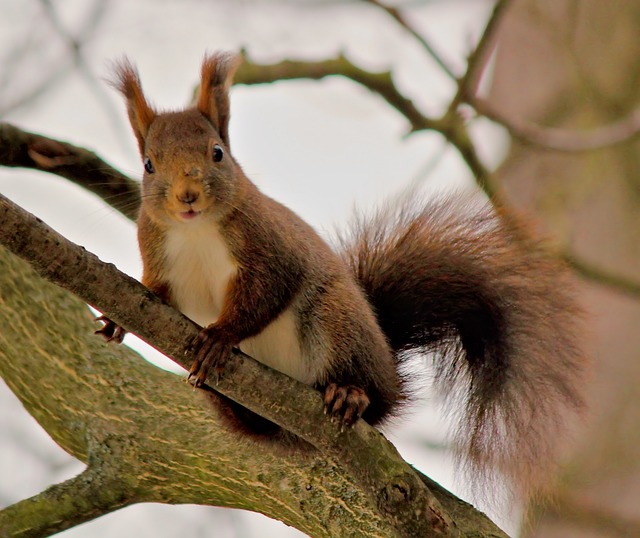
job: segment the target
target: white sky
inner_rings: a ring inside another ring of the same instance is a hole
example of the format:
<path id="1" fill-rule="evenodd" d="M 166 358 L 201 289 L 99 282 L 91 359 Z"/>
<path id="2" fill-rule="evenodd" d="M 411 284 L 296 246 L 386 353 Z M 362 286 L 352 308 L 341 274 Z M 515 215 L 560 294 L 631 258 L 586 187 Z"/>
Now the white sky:
<path id="1" fill-rule="evenodd" d="M 24 96 L 26 90 L 51 75 L 56 81 L 40 98 L 0 116 L 1 121 L 87 147 L 124 171 L 138 178 L 141 166 L 122 102 L 102 79 L 109 75 L 108 63 L 126 53 L 138 66 L 146 94 L 161 108 L 180 108 L 186 103 L 197 80 L 201 58 L 206 50 L 245 48 L 255 61 L 276 61 L 284 58 L 321 59 L 342 52 L 363 68 L 375 70 L 392 69 L 396 83 L 422 110 L 435 114 L 442 110 L 454 87 L 417 43 L 384 14 L 359 2 L 315 1 L 117 1 L 106 2 L 104 14 L 81 50 L 88 70 L 70 65 L 68 47 L 45 12 L 43 0 L 0 0 L 0 114 Z M 235 157 L 261 189 L 293 209 L 328 237 L 335 225 L 344 226 L 354 206 L 370 208 L 390 194 L 400 192 L 437 158 L 436 167 L 423 179 L 426 190 L 468 188 L 471 177 L 453 149 L 446 149 L 440 136 L 424 132 L 404 139 L 408 125 L 378 97 L 349 81 L 333 78 L 321 82 L 299 81 L 256 87 L 237 87 L 232 90 L 231 141 Z M 0 191 L 74 241 L 137 278 L 141 271 L 134 226 L 92 196 L 62 179 L 30 171 L 0 168 Z M 60 534 L 69 538 L 112 536 L 160 537 L 181 534 L 195 536 L 229 536 L 299 536 L 297 532 L 259 516 L 241 517 L 239 512 L 209 507 L 134 506 Z M 5 505 L 34 494 L 47 485 L 75 474 L 82 467 L 59 449 L 21 407 L 4 385 L 0 386 L 0 504 Z M 486 0 L 418 0 L 403 2 L 411 7 L 406 13 L 461 75 L 465 58 L 477 38 L 493 3 Z M 425 411 L 417 411 L 388 433 L 407 460 L 456 492 L 450 459 L 424 447 L 425 441 L 443 441 L 444 429 L 432 405 Z M 78 36 L 98 1 L 65 0 L 54 3 L 59 22 L 69 35 Z M 480 121 L 472 130 L 489 165 L 498 161 L 503 147 L 499 131 Z M 141 347 L 127 336 L 130 345 Z M 19 49 L 23 57 L 14 61 Z"/>

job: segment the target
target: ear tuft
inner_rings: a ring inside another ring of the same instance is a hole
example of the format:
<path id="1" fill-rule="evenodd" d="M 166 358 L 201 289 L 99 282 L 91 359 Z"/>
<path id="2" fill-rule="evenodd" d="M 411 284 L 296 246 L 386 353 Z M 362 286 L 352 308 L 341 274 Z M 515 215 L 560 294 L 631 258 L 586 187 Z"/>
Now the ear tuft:
<path id="1" fill-rule="evenodd" d="M 229 123 L 230 111 L 228 91 L 235 73 L 241 62 L 241 57 L 231 53 L 219 52 L 206 56 L 203 61 L 200 89 L 196 107 L 203 115 L 209 119 L 218 132 L 223 142 L 229 147 L 228 125 Z"/>
<path id="2" fill-rule="evenodd" d="M 154 109 L 150 106 L 145 97 L 143 92 L 138 73 L 134 65 L 125 57 L 114 64 L 114 70 L 115 78 L 111 81 L 111 85 L 116 89 L 122 93 L 126 100 L 128 113 L 131 125 L 138 142 L 141 155 L 144 156 L 144 144 L 149 127 L 157 115 Z"/>

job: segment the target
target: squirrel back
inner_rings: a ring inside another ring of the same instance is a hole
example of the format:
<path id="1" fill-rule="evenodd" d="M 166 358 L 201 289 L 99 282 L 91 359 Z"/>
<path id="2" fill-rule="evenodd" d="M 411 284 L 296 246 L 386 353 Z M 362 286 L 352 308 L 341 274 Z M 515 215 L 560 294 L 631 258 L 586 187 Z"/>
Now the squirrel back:
<path id="1" fill-rule="evenodd" d="M 195 106 L 180 112 L 159 113 L 147 103 L 134 67 L 125 60 L 119 65 L 116 86 L 124 95 L 145 168 L 138 234 L 144 268 L 142 283 L 204 327 L 194 345 L 194 362 L 189 376 L 201 387 L 208 375 L 222 375 L 234 346 L 277 369 L 324 392 L 325 408 L 349 425 L 361 417 L 376 426 L 399 411 L 409 392 L 403 365 L 413 355 L 430 351 L 435 358 L 436 381 L 449 402 L 458 402 L 456 437 L 469 464 L 486 476 L 495 471 L 508 475 L 521 492 L 541 482 L 535 478 L 554 458 L 556 441 L 562 437 L 563 417 L 581 408 L 579 384 L 584 365 L 575 329 L 577 310 L 566 283 L 567 271 L 535 238 L 488 206 L 474 206 L 452 198 L 421 204 L 399 203 L 357 223 L 338 252 L 332 251 L 313 229 L 290 210 L 260 192 L 230 154 L 228 90 L 237 62 L 232 55 L 216 54 L 204 59 L 199 97 Z M 273 432 L 274 428 L 223 397 L 224 407 L 256 433 Z M 101 333 L 111 339 L 124 333 L 107 320 Z"/>

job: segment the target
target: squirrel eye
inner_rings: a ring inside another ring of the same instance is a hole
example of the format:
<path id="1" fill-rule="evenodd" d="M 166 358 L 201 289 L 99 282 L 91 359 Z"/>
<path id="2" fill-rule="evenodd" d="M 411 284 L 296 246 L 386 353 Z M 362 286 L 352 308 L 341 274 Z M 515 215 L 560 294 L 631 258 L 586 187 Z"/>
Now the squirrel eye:
<path id="1" fill-rule="evenodd" d="M 220 162 L 222 159 L 224 155 L 224 151 L 222 147 L 221 146 L 217 144 L 213 146 L 213 160 L 216 162 Z"/>
<path id="2" fill-rule="evenodd" d="M 149 174 L 153 174 L 155 170 L 151 161 L 149 157 L 145 157 L 144 162 L 143 160 L 145 171 Z"/>

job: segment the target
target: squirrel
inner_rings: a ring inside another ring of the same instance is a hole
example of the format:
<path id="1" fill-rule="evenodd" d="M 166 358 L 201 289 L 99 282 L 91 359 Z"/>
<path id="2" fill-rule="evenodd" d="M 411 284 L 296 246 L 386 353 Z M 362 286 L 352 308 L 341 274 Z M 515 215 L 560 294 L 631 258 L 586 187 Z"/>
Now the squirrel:
<path id="1" fill-rule="evenodd" d="M 406 364 L 414 355 L 428 353 L 435 363 L 434 381 L 450 401 L 463 401 L 455 412 L 458 420 L 455 436 L 463 458 L 473 469 L 489 474 L 504 473 L 521 491 L 540 481 L 541 471 L 549 466 L 565 427 L 563 419 L 578 413 L 582 406 L 581 380 L 586 360 L 579 344 L 576 320 L 580 317 L 568 279 L 569 272 L 528 229 L 488 203 L 480 205 L 456 197 L 391 205 L 369 218 L 361 217 L 334 251 L 314 230 L 291 210 L 260 192 L 231 154 L 229 135 L 229 88 L 240 61 L 234 54 L 218 52 L 204 57 L 198 97 L 193 107 L 178 112 L 158 112 L 145 98 L 136 68 L 126 57 L 116 65 L 115 87 L 123 94 L 144 167 L 138 237 L 143 263 L 142 283 L 202 327 L 194 347 L 194 359 L 188 378 L 199 387 L 209 374 L 222 375 L 234 347 L 263 363 L 323 392 L 326 411 L 351 426 L 359 417 L 375 426 L 396 415 L 411 395 Z M 99 331 L 106 339 L 121 342 L 125 330 L 103 316 L 104 325 Z M 243 407 L 228 402 L 238 417 L 243 416 Z"/>

